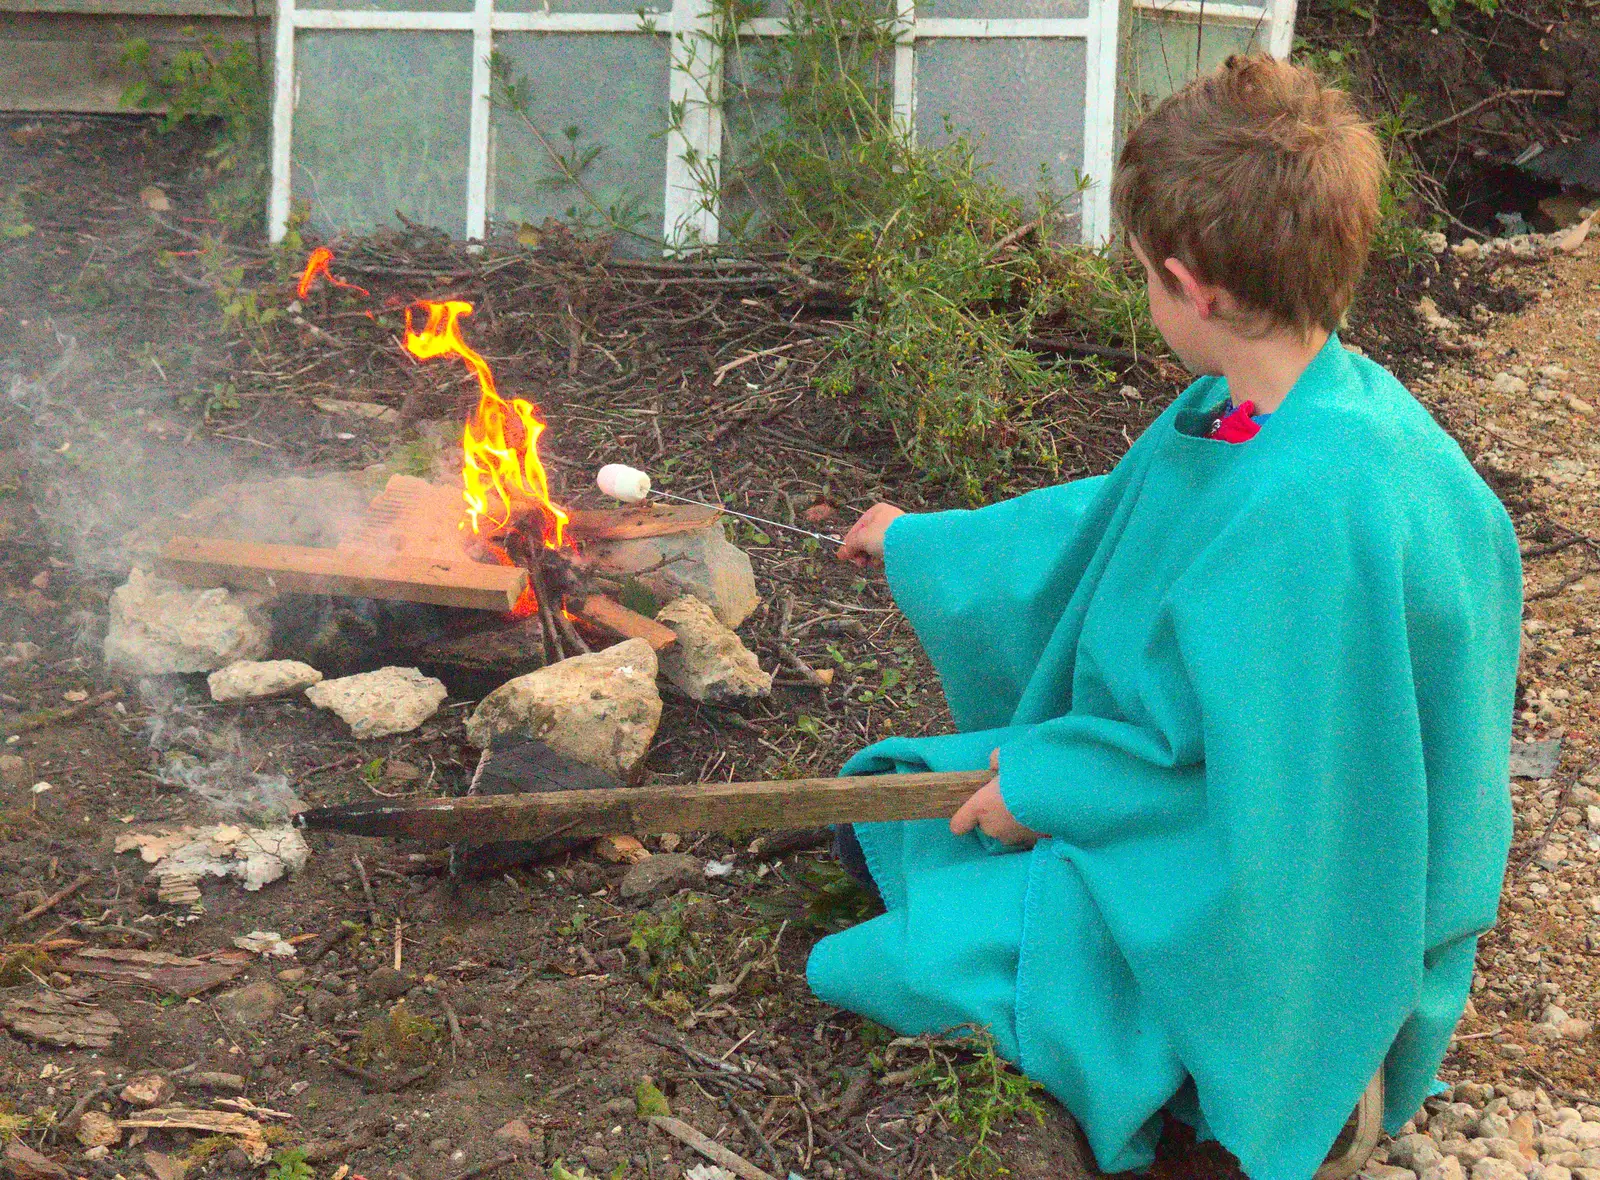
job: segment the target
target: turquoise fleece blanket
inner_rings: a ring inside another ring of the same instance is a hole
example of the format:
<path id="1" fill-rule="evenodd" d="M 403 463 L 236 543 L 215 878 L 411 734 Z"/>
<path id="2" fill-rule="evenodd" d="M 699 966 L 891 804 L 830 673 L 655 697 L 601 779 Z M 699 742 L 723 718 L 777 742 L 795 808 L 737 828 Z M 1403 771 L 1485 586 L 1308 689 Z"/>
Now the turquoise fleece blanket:
<path id="1" fill-rule="evenodd" d="M 944 820 L 856 827 L 888 911 L 816 945 L 807 974 L 819 997 L 909 1034 L 987 1025 L 1003 1052 L 1075 1114 L 1106 1172 L 1148 1166 L 1165 1106 L 1235 1153 L 1253 1180 L 1303 1180 L 1313 1174 L 1377 1068 L 1385 1066 L 1391 1131 L 1424 1099 L 1468 994 L 1478 934 L 1493 924 L 1511 831 L 1507 764 L 1520 627 L 1519 549 L 1507 515 L 1455 444 L 1391 375 L 1331 339 L 1254 439 L 1238 446 L 1204 438 L 1212 411 L 1228 398 L 1221 378 L 1199 379 L 1142 435 L 1113 472 L 979 509 L 899 517 L 886 534 L 889 585 L 938 671 L 959 733 L 876 743 L 847 764 L 852 775 L 983 768 L 998 747 L 1002 795 L 1017 819 L 1048 836 L 1031 851 L 1012 851 L 980 836 L 952 837 Z"/>

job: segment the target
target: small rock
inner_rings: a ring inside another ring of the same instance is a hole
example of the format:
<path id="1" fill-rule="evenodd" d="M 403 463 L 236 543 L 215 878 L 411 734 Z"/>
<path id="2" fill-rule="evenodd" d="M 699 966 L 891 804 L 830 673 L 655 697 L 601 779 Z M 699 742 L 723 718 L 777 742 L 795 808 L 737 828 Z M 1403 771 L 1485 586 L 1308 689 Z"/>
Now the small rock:
<path id="1" fill-rule="evenodd" d="M 1430 1119 L 1429 1130 L 1438 1138 L 1443 1140 L 1459 1134 L 1463 1135 L 1476 1124 L 1481 1115 L 1477 1108 L 1467 1103 L 1458 1101 L 1444 1104 L 1434 1111 Z"/>
<path id="2" fill-rule="evenodd" d="M 237 1095 L 243 1094 L 246 1088 L 246 1079 L 241 1075 L 223 1072 L 209 1071 L 200 1071 L 181 1077 L 182 1088 L 188 1091 L 220 1093 Z"/>
<path id="3" fill-rule="evenodd" d="M 637 574 L 637 580 L 663 603 L 688 593 L 706 602 L 725 626 L 738 627 L 760 604 L 749 555 L 728 541 L 722 525 L 714 524 L 709 527 L 666 536 L 599 542 L 590 547 L 597 570 L 617 574 Z"/>
<path id="4" fill-rule="evenodd" d="M 1516 395 L 1527 392 L 1528 384 L 1524 379 L 1503 372 L 1496 375 L 1492 382 L 1492 388 L 1495 392 Z"/>
<path id="5" fill-rule="evenodd" d="M 1457 257 L 1465 261 L 1475 261 L 1482 255 L 1482 247 L 1476 239 L 1466 239 L 1450 248 L 1451 252 Z"/>
<path id="6" fill-rule="evenodd" d="M 1431 231 L 1424 233 L 1421 237 L 1421 241 L 1425 249 L 1436 256 L 1445 253 L 1448 248 L 1448 238 L 1441 232 Z"/>
<path id="7" fill-rule="evenodd" d="M 112 593 L 110 623 L 103 647 L 106 665 L 128 675 L 154 675 L 213 671 L 241 660 L 253 660 L 266 653 L 270 642 L 270 624 L 263 610 L 264 596 L 221 588 L 197 589 L 171 582 L 134 568 L 128 582 Z"/>
<path id="8" fill-rule="evenodd" d="M 190 1166 L 180 1159 L 154 1151 L 145 1151 L 142 1158 L 146 1167 L 157 1180 L 185 1180 Z"/>
<path id="9" fill-rule="evenodd" d="M 1531 1147 L 1536 1136 L 1537 1128 L 1533 1115 L 1524 1112 L 1509 1122 L 1510 1138 L 1522 1145 Z"/>
<path id="10" fill-rule="evenodd" d="M 1465 1174 L 1461 1161 L 1456 1157 L 1449 1155 L 1444 1155 L 1440 1161 L 1428 1164 L 1420 1172 L 1420 1180 L 1465 1180 Z"/>
<path id="11" fill-rule="evenodd" d="M 658 653 L 661 673 L 694 701 L 720 705 L 737 704 L 771 695 L 772 676 L 761 669 L 756 656 L 746 648 L 738 636 L 718 620 L 709 606 L 694 596 L 683 596 L 662 608 L 655 620 L 676 633 L 678 642 Z"/>
<path id="12" fill-rule="evenodd" d="M 218 702 L 264 698 L 295 692 L 322 681 L 322 673 L 309 665 L 295 660 L 273 660 L 269 661 L 238 661 L 210 674 L 207 679 L 211 697 Z"/>
<path id="13" fill-rule="evenodd" d="M 337 1018 L 344 1008 L 344 1000 L 339 996 L 329 991 L 318 989 L 306 1001 L 306 1010 L 308 1015 L 320 1022 L 327 1023 Z"/>
<path id="14" fill-rule="evenodd" d="M 1455 1102 L 1470 1104 L 1475 1107 L 1481 1107 L 1494 1098 L 1493 1087 L 1487 1084 L 1470 1082 L 1462 1082 L 1455 1085 L 1452 1091 L 1452 1096 Z"/>
<path id="15" fill-rule="evenodd" d="M 1471 1175 L 1473 1180 L 1524 1180 L 1525 1172 L 1521 1167 L 1503 1160 L 1492 1157 L 1486 1157 L 1473 1166 Z"/>
<path id="16" fill-rule="evenodd" d="M 296 984 L 304 981 L 308 973 L 306 968 L 297 967 L 284 969 L 277 972 L 277 977 L 280 982 L 287 984 Z"/>
<path id="17" fill-rule="evenodd" d="M 1389 1163 L 1420 1173 L 1430 1165 L 1439 1163 L 1443 1157 L 1436 1142 L 1429 1135 L 1414 1133 L 1397 1137 L 1389 1146 Z"/>
<path id="18" fill-rule="evenodd" d="M 385 965 L 376 969 L 368 975 L 362 984 L 362 991 L 372 999 L 386 1002 L 399 999 L 405 995 L 415 986 L 414 981 L 406 977 L 403 973 Z"/>
<path id="19" fill-rule="evenodd" d="M 577 656 L 506 682 L 482 700 L 466 723 L 468 738 L 481 749 L 500 733 L 542 740 L 559 753 L 625 778 L 642 760 L 659 724 L 662 705 L 655 681 L 658 670 L 657 654 L 644 639 L 633 639 L 596 653 Z"/>
<path id="20" fill-rule="evenodd" d="M 1593 416 L 1596 411 L 1594 405 L 1587 401 L 1574 395 L 1569 395 L 1565 400 L 1569 409 L 1582 416 Z"/>
<path id="21" fill-rule="evenodd" d="M 1441 1147 L 1443 1153 L 1459 1159 L 1463 1166 L 1469 1170 L 1480 1160 L 1488 1156 L 1489 1152 L 1483 1140 L 1470 1140 L 1458 1138 L 1451 1138 L 1444 1141 Z"/>
<path id="22" fill-rule="evenodd" d="M 19 1139 L 14 1139 L 5 1145 L 3 1154 L 0 1159 L 9 1180 L 71 1180 L 70 1174 L 61 1166 L 30 1148 Z"/>
<path id="23" fill-rule="evenodd" d="M 126 1083 L 120 1093 L 121 1100 L 132 1106 L 146 1109 L 162 1105 L 172 1097 L 175 1092 L 175 1087 L 169 1078 L 162 1074 L 153 1072 L 137 1075 Z"/>
<path id="24" fill-rule="evenodd" d="M 1547 1162 L 1540 1167 L 1539 1180 L 1572 1180 L 1572 1173 L 1567 1167 Z"/>
<path id="25" fill-rule="evenodd" d="M 264 1023 L 273 1016 L 284 1000 L 282 992 L 271 983 L 263 980 L 219 996 L 215 1001 L 216 1007 L 229 1019 L 247 1026 L 256 1026 Z"/>
<path id="26" fill-rule="evenodd" d="M 87 1110 L 80 1118 L 75 1137 L 84 1147 L 111 1146 L 120 1142 L 121 1133 L 115 1121 L 107 1115 L 99 1111 Z"/>
<path id="27" fill-rule="evenodd" d="M 0 784 L 14 788 L 29 784 L 33 779 L 31 769 L 26 759 L 18 755 L 6 754 L 0 756 Z"/>
<path id="28" fill-rule="evenodd" d="M 1371 1180 L 1417 1180 L 1417 1173 L 1408 1168 L 1387 1164 L 1379 1164 L 1369 1163 L 1362 1170 L 1360 1175 Z"/>
<path id="29" fill-rule="evenodd" d="M 307 698 L 315 706 L 332 710 L 349 725 L 356 738 L 374 738 L 414 730 L 435 713 L 448 694 L 442 681 L 423 675 L 418 668 L 385 667 L 377 670 L 313 684 L 306 691 Z"/>
<path id="30" fill-rule="evenodd" d="M 634 865 L 625 874 L 619 886 L 620 895 L 624 900 L 643 901 L 669 895 L 681 889 L 696 886 L 704 877 L 701 862 L 693 856 L 679 853 L 663 853 Z"/>
<path id="31" fill-rule="evenodd" d="M 109 1158 L 110 1152 L 110 1147 L 106 1145 L 99 1145 L 85 1150 L 83 1155 L 86 1160 L 97 1162 Z"/>
<path id="32" fill-rule="evenodd" d="M 494 1138 L 504 1141 L 515 1147 L 524 1148 L 533 1148 L 541 1142 L 523 1119 L 511 1119 L 494 1132 Z"/>
<path id="33" fill-rule="evenodd" d="M 1509 1138 L 1486 1138 L 1479 1141 L 1488 1149 L 1488 1157 L 1495 1158 L 1526 1168 L 1536 1161 L 1537 1155 L 1530 1145 L 1525 1146 Z"/>
<path id="34" fill-rule="evenodd" d="M 1485 1113 L 1480 1118 L 1473 1132 L 1475 1137 L 1484 1139 L 1501 1138 L 1510 1138 L 1510 1123 L 1503 1115 L 1492 1113 Z"/>

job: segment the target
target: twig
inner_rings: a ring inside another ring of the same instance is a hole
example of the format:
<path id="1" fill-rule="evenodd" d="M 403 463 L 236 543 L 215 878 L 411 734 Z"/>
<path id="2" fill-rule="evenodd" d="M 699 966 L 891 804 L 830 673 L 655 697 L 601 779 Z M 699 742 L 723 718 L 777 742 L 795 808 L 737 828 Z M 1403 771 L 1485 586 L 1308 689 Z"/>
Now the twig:
<path id="1" fill-rule="evenodd" d="M 49 711 L 19 723 L 12 732 L 22 733 L 72 720 L 99 706 L 114 700 L 121 696 L 121 691 L 114 688 L 67 707 Z"/>
<path id="2" fill-rule="evenodd" d="M 377 911 L 377 903 L 364 865 L 358 854 L 352 854 L 352 863 L 357 872 L 369 910 L 373 912 Z"/>
<path id="3" fill-rule="evenodd" d="M 783 1173 L 783 1165 L 775 1148 L 754 1120 L 736 1101 L 731 1095 L 724 1093 L 723 1100 L 739 1121 L 747 1133 L 762 1149 L 775 1172 Z"/>
<path id="4" fill-rule="evenodd" d="M 987 264 L 1009 247 L 1015 244 L 1038 229 L 1042 223 L 1042 219 L 1035 219 L 1011 231 L 992 245 L 985 254 L 983 263 Z"/>
<path id="5" fill-rule="evenodd" d="M 81 874 L 67 886 L 26 912 L 7 921 L 0 929 L 0 937 L 7 935 L 13 930 L 31 921 L 49 911 L 71 896 L 93 879 L 92 874 Z"/>
<path id="6" fill-rule="evenodd" d="M 1028 337 L 1025 344 L 1030 351 L 1094 356 L 1123 361 L 1129 364 L 1137 363 L 1140 358 L 1138 354 L 1130 350 L 1082 342 L 1052 338 Z"/>
<path id="7" fill-rule="evenodd" d="M 682 1042 L 647 1029 L 642 1035 L 645 1039 L 660 1046 L 677 1051 L 695 1063 L 709 1068 L 728 1079 L 737 1081 L 765 1094 L 766 1086 L 757 1079 L 745 1073 L 737 1067 L 693 1048 Z"/>
<path id="8" fill-rule="evenodd" d="M 655 1115 L 647 1119 L 651 1125 L 679 1140 L 715 1163 L 724 1167 L 747 1180 L 776 1180 L 773 1176 L 708 1137 L 689 1124 L 668 1116 Z"/>
<path id="9" fill-rule="evenodd" d="M 432 1074 L 437 1067 L 438 1062 L 433 1062 L 421 1068 L 391 1079 L 331 1057 L 326 1060 L 329 1065 L 337 1070 L 360 1080 L 375 1092 L 388 1093 L 400 1091 Z"/>
<path id="10" fill-rule="evenodd" d="M 343 757 L 311 768 L 299 773 L 299 778 L 304 779 L 320 773 L 360 763 L 364 758 L 360 753 Z"/>
<path id="11" fill-rule="evenodd" d="M 1544 89 L 1524 89 L 1520 88 L 1500 91 L 1485 98 L 1454 114 L 1416 131 L 1404 133 L 1408 139 L 1422 138 L 1456 122 L 1468 117 L 1484 107 L 1508 98 L 1531 97 L 1544 97 L 1561 98 L 1566 96 L 1566 91 L 1560 91 Z"/>
<path id="12" fill-rule="evenodd" d="M 74 1134 L 82 1117 L 92 1102 L 109 1092 L 110 1087 L 106 1085 L 99 1085 L 80 1096 L 68 1113 L 57 1125 L 60 1132 L 69 1135 Z"/>
<path id="13" fill-rule="evenodd" d="M 1555 597 L 1597 571 L 1592 565 L 1585 568 L 1563 578 L 1555 584 L 1530 593 L 1525 596 L 1525 602 L 1537 601 Z"/>
<path id="14" fill-rule="evenodd" d="M 393 943 L 393 968 L 397 973 L 402 969 L 403 953 L 403 933 L 404 923 L 396 919 L 394 928 Z"/>
<path id="15" fill-rule="evenodd" d="M 452 1062 L 458 1061 L 458 1047 L 465 1043 L 457 1015 L 449 1002 L 445 1001 L 443 1005 L 450 1034 Z"/>
<path id="16" fill-rule="evenodd" d="M 351 936 L 357 928 L 355 924 L 341 920 L 337 925 L 322 934 L 300 958 L 301 962 L 308 965 L 314 965 L 335 947 Z"/>
<path id="17" fill-rule="evenodd" d="M 839 1137 L 818 1124 L 814 1129 L 816 1134 L 858 1168 L 867 1174 L 880 1180 L 899 1180 L 894 1174 L 868 1161 Z"/>
<path id="18" fill-rule="evenodd" d="M 757 359 L 775 355 L 785 352 L 792 348 L 810 342 L 806 340 L 796 340 L 774 347 L 745 354 L 719 367 L 714 374 L 713 387 L 720 386 L 729 373 Z"/>

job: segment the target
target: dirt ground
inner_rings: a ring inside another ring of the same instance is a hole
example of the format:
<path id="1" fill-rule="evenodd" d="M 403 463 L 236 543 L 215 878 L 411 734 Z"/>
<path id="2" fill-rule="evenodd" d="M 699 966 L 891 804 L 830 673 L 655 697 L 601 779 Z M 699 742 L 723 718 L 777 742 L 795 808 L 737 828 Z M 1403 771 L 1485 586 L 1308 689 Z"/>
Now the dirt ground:
<path id="1" fill-rule="evenodd" d="M 0 126 L 0 175 L 19 188 L 28 231 L 0 241 L 0 704 L 9 718 L 0 811 L 0 898 L 21 915 L 86 875 L 75 892 L 1 936 L 0 1005 L 49 990 L 113 1013 L 123 1033 L 110 1050 L 45 1048 L 22 1036 L 0 1036 L 0 1119 L 75 1175 L 225 1175 L 251 1168 L 240 1148 L 199 1130 L 129 1130 L 96 1159 L 62 1123 L 75 1113 L 130 1110 L 105 1089 L 151 1069 L 176 1082 L 183 1105 L 248 1112 L 270 1128 L 271 1149 L 302 1148 L 317 1176 L 439 1177 L 579 1174 L 675 1178 L 705 1160 L 634 1116 L 647 1077 L 679 1118 L 776 1176 L 948 1176 L 977 1146 L 972 1122 L 953 1119 L 938 1082 L 975 1059 L 968 1047 L 903 1042 L 809 997 L 802 966 L 816 938 L 870 911 L 834 868 L 818 833 L 683 836 L 683 851 L 732 871 L 642 906 L 617 895 L 624 868 L 585 854 L 480 882 L 450 883 L 430 850 L 316 835 L 305 871 L 253 893 L 209 882 L 198 907 L 160 905 L 136 856 L 112 851 L 124 832 L 217 819 L 172 768 L 210 766 L 239 789 L 281 778 L 307 806 L 463 787 L 477 758 L 460 725 L 480 687 L 457 680 L 444 708 L 418 731 L 368 742 L 300 700 L 215 706 L 200 676 L 138 685 L 107 678 L 99 650 L 126 532 L 230 481 L 403 463 L 430 421 L 460 420 L 462 384 L 402 361 L 385 328 L 326 301 L 306 308 L 307 327 L 225 331 L 194 237 L 205 233 L 203 145 L 135 120 L 57 119 Z M 1551 1004 L 1594 1020 L 1600 815 L 1593 789 L 1595 513 L 1600 246 L 1566 259 L 1467 263 L 1452 255 L 1375 265 L 1346 339 L 1393 367 L 1434 408 L 1507 501 L 1528 549 L 1529 639 L 1517 737 L 1565 740 L 1554 777 L 1514 783 L 1518 827 L 1502 925 L 1486 941 L 1473 1006 L 1444 1070 L 1447 1078 L 1544 1087 L 1569 1102 L 1595 1102 L 1594 1040 L 1552 1039 L 1538 1022 Z M 576 355 L 548 285 L 507 293 L 437 261 L 361 276 L 379 295 L 458 293 L 478 300 L 482 345 L 507 389 L 533 390 L 549 414 L 558 494 L 573 501 L 598 462 L 638 454 L 694 491 L 767 516 L 829 504 L 841 520 L 880 497 L 931 504 L 884 442 L 853 431 L 846 407 L 805 397 L 804 363 L 766 358 L 715 384 L 727 360 L 783 340 L 783 292 L 756 290 L 706 312 L 615 302 L 581 309 L 594 345 Z M 830 772 L 867 741 L 948 724 L 933 675 L 880 585 L 798 543 L 745 531 L 765 606 L 741 631 L 768 669 L 788 650 L 836 675 L 825 694 L 783 675 L 772 699 L 742 714 L 671 698 L 646 768 L 652 782 Z M 1086 369 L 1067 474 L 1104 469 L 1182 380 L 1170 362 L 1147 357 L 1100 380 Z M 228 986 L 196 996 L 60 972 L 63 957 L 84 947 L 164 952 L 242 968 Z M 985 1144 L 1015 1177 L 1053 1177 L 1084 1171 L 1075 1136 L 1056 1115 L 1003 1119 Z M 357 929 L 311 964 L 239 951 L 235 937 L 272 930 L 309 955 L 348 923 Z M 399 424 L 356 423 L 312 410 L 311 394 L 384 402 L 402 411 Z M 1163 1175 L 1227 1174 L 1228 1164 L 1172 1140 Z M 1425 293 L 1468 341 L 1431 330 L 1413 308 Z M 121 695 L 62 722 L 42 715 L 115 689 Z M 152 184 L 171 207 L 150 214 Z"/>

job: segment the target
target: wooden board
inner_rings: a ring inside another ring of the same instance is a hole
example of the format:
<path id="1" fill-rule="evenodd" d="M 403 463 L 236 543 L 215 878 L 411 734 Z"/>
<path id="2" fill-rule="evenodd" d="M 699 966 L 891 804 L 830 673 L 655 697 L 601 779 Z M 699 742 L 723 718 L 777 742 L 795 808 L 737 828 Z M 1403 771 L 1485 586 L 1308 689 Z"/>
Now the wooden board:
<path id="1" fill-rule="evenodd" d="M 326 594 L 399 600 L 475 609 L 506 611 L 513 607 L 527 585 L 527 572 L 519 567 L 488 565 L 463 558 L 444 560 L 343 548 L 324 549 L 194 537 L 171 537 L 155 566 L 160 575 L 194 586 L 224 586 L 275 593 Z"/>
<path id="2" fill-rule="evenodd" d="M 589 509 L 569 509 L 568 533 L 577 540 L 625 540 L 692 532 L 709 527 L 723 515 L 715 508 L 690 505 L 647 504 L 623 508 Z"/>
<path id="3" fill-rule="evenodd" d="M 832 823 L 947 818 L 993 775 L 989 770 L 735 783 L 713 783 L 445 798 L 406 803 L 369 802 L 308 810 L 294 817 L 298 827 L 368 836 L 405 837 L 437 842 L 537 839 L 551 835 L 598 836 L 621 832 L 648 833 L 806 827 Z"/>
<path id="4" fill-rule="evenodd" d="M 643 638 L 658 652 L 676 643 L 676 634 L 665 626 L 620 604 L 605 595 L 592 595 L 571 606 L 573 613 L 581 620 L 625 638 Z"/>

